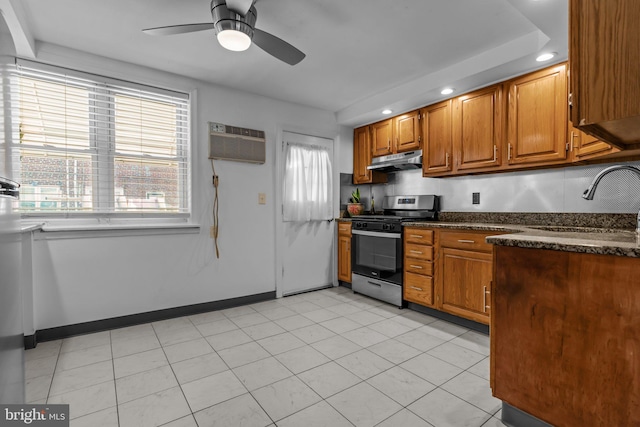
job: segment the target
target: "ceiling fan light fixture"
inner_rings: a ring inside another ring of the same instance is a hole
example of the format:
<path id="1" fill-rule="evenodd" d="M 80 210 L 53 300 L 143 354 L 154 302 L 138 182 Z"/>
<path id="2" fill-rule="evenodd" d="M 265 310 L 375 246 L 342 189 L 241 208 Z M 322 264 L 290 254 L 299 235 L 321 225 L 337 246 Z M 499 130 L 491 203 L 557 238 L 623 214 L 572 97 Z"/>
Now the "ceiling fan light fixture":
<path id="1" fill-rule="evenodd" d="M 211 5 L 211 11 L 217 38 L 221 46 L 228 50 L 235 51 L 242 51 L 246 50 L 251 46 L 254 33 L 254 28 L 257 17 L 256 9 L 252 5 L 246 15 L 241 15 L 234 11 L 227 8 L 225 0 L 212 0 Z"/>
<path id="2" fill-rule="evenodd" d="M 234 30 L 228 29 L 230 30 L 224 30 L 217 33 L 217 39 L 221 46 L 228 50 L 235 51 L 245 51 L 250 47 L 251 43 L 251 38 L 245 33 L 240 31 Z"/>

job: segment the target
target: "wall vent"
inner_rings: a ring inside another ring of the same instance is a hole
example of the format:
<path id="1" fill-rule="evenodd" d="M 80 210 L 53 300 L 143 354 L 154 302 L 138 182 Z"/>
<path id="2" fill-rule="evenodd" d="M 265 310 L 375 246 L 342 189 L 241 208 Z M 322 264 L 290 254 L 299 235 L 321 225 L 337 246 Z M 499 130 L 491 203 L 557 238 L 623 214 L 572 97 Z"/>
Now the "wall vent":
<path id="1" fill-rule="evenodd" d="M 265 163 L 266 150 L 265 145 L 266 141 L 264 131 L 243 128 L 225 125 L 218 123 L 209 122 L 209 159 L 215 159 L 254 163 L 261 164 Z"/>

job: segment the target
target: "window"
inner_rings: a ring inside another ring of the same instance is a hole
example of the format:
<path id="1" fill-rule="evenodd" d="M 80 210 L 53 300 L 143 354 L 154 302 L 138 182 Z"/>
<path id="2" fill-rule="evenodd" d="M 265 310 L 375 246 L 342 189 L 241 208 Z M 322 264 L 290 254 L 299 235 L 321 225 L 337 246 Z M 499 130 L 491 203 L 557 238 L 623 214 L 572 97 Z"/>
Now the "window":
<path id="1" fill-rule="evenodd" d="M 56 70 L 36 68 L 18 63 L 17 72 L 12 81 L 12 96 L 15 134 L 12 141 L 20 156 L 19 167 L 22 187 L 20 204 L 22 213 L 28 215 L 66 214 L 70 216 L 83 213 L 131 215 L 138 216 L 146 213 L 172 215 L 189 213 L 188 95 L 90 76 L 69 75 Z"/>
<path id="2" fill-rule="evenodd" d="M 328 150 L 322 147 L 288 143 L 285 157 L 283 213 L 284 221 L 299 221 L 327 220 L 332 218 L 332 167 Z"/>

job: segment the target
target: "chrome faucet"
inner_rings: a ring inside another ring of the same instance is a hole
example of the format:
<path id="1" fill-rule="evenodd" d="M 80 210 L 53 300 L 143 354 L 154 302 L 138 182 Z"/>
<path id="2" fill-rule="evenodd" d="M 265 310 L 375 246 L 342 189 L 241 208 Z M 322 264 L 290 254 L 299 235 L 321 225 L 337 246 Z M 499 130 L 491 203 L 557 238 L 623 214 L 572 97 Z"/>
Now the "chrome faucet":
<path id="1" fill-rule="evenodd" d="M 637 174 L 640 179 L 640 168 L 635 166 L 627 165 L 615 165 L 604 169 L 596 176 L 589 187 L 583 193 L 582 197 L 587 200 L 593 200 L 596 189 L 599 183 L 603 177 L 611 172 L 618 170 L 628 170 Z M 636 232 L 640 234 L 640 210 L 637 217 Z"/>

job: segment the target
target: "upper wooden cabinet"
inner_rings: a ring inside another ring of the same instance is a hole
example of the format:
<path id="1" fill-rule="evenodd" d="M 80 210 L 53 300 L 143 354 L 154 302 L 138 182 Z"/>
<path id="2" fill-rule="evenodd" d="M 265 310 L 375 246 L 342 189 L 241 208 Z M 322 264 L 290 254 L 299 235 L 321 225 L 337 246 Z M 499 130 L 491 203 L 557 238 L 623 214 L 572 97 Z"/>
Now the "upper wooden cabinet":
<path id="1" fill-rule="evenodd" d="M 569 123 L 569 135 L 570 149 L 572 153 L 574 162 L 582 161 L 603 156 L 617 153 L 621 151 L 621 150 L 613 146 L 579 130 Z"/>
<path id="2" fill-rule="evenodd" d="M 420 125 L 420 115 L 418 110 L 411 112 L 370 125 L 371 130 L 372 148 L 372 156 L 375 157 L 407 151 L 420 149 L 421 142 Z"/>
<path id="3" fill-rule="evenodd" d="M 458 97 L 453 102 L 453 148 L 455 161 L 453 170 L 466 171 L 489 168 L 495 168 L 501 165 L 501 158 L 504 128 L 504 110 L 502 94 L 502 83 Z"/>
<path id="4" fill-rule="evenodd" d="M 422 109 L 421 111 L 422 119 L 423 151 L 423 176 L 436 175 L 440 176 L 452 171 L 453 158 L 452 129 L 452 101 L 448 100 Z"/>
<path id="5" fill-rule="evenodd" d="M 566 161 L 568 148 L 566 127 L 567 119 L 567 84 L 566 65 L 562 64 L 523 76 L 512 80 L 508 82 L 508 127 L 507 156 L 509 165 L 535 164 L 540 165 L 561 163 Z"/>
<path id="6" fill-rule="evenodd" d="M 353 174 L 353 184 L 378 183 L 387 182 L 387 175 L 379 172 L 373 172 L 367 168 L 371 163 L 372 155 L 369 126 L 354 129 L 354 138 L 353 163 L 354 167 Z"/>
<path id="7" fill-rule="evenodd" d="M 418 110 L 398 116 L 393 119 L 393 135 L 395 143 L 395 152 L 402 152 L 420 149 L 421 143 L 420 118 L 420 114 Z"/>
<path id="8" fill-rule="evenodd" d="M 569 0 L 570 23 L 569 27 L 572 106 L 571 119 L 575 126 L 619 147 L 632 146 L 640 148 L 640 85 L 638 83 L 638 71 L 640 67 L 640 32 L 637 28 L 640 17 L 640 2 L 636 0 L 595 1 L 591 0 Z"/>
<path id="9" fill-rule="evenodd" d="M 393 153 L 392 140 L 393 126 L 393 122 L 392 118 L 387 120 L 370 125 L 371 131 L 372 156 L 375 157 L 391 154 Z"/>

